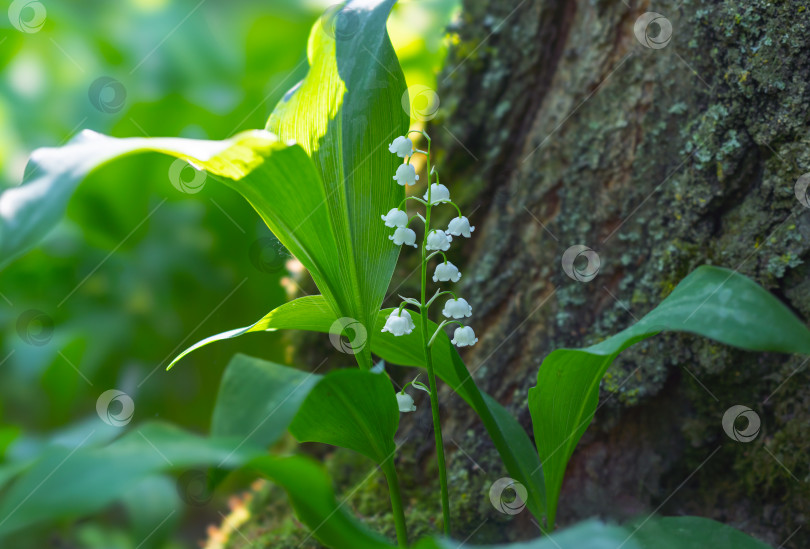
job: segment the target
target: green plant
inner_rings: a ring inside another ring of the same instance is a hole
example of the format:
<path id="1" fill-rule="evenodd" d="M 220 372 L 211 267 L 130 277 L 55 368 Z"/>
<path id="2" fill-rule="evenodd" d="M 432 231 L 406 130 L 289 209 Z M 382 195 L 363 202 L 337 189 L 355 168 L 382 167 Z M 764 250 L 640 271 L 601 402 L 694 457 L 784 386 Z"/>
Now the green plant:
<path id="1" fill-rule="evenodd" d="M 388 376 L 372 365 L 375 354 L 390 364 L 426 368 L 439 465 L 445 536 L 418 540 L 415 548 L 449 547 L 450 528 L 437 396 L 437 377 L 444 381 L 466 401 L 481 419 L 511 476 L 526 489 L 526 506 L 553 531 L 560 487 L 567 462 L 596 410 L 599 384 L 613 358 L 630 345 L 663 330 L 690 331 L 740 348 L 810 354 L 810 332 L 775 298 L 740 274 L 715 267 L 701 267 L 684 279 L 671 295 L 637 324 L 592 348 L 554 351 L 544 361 L 529 400 L 536 447 L 514 416 L 478 388 L 454 346 L 476 342 L 468 326 L 457 329 L 453 343 L 442 328 L 428 319 L 428 308 L 441 294 L 454 296 L 446 317 L 468 316 L 469 311 L 453 292 L 439 292 L 427 300 L 427 264 L 434 255 L 442 253 L 448 237 L 430 228 L 434 194 L 446 192 L 430 164 L 430 140 L 426 132 L 428 192 L 423 200 L 411 197 L 426 208 L 421 253 L 421 299 L 406 298 L 400 308 L 380 310 L 399 253 L 396 244 L 416 242 L 399 212 L 406 199 L 403 187 L 388 180 L 394 172 L 401 183 L 417 179 L 409 160 L 399 167 L 384 144 L 410 153 L 408 115 L 400 106 L 407 89 L 384 26 L 394 0 L 356 2 L 315 24 L 309 42 L 310 72 L 275 108 L 265 130 L 246 132 L 224 141 L 195 141 L 183 139 L 115 139 L 87 132 L 60 149 L 43 149 L 32 155 L 27 183 L 0 195 L 0 250 L 6 263 L 29 248 L 58 220 L 72 192 L 89 171 L 118 157 L 140 151 L 154 151 L 182 158 L 245 196 L 276 236 L 305 265 L 322 294 L 284 303 L 251 326 L 207 338 L 181 353 L 171 364 L 208 343 L 263 330 L 297 329 L 329 333 L 355 323 L 367 334 L 367 342 L 354 352 L 359 368 L 318 375 L 239 354 L 230 362 L 220 387 L 209 437 L 200 437 L 164 423 L 147 423 L 118 438 L 71 447 L 56 442 L 35 459 L 6 464 L 0 471 L 0 484 L 14 480 L 0 501 L 0 537 L 45 520 L 95 512 L 142 483 L 161 478 L 167 470 L 200 465 L 221 469 L 252 469 L 285 487 L 301 521 L 325 544 L 332 547 L 391 547 L 390 541 L 370 531 L 335 500 L 330 480 L 314 460 L 300 455 L 281 456 L 265 451 L 288 430 L 299 442 L 317 442 L 350 448 L 378 464 L 388 482 L 399 547 L 408 546 L 406 523 L 394 461 L 400 411 L 410 410 L 413 402 L 396 394 Z M 611 526 L 592 522 L 515 547 L 594 547 L 614 541 L 626 547 L 688 547 L 694 540 L 717 536 L 716 547 L 762 547 L 760 543 L 723 525 L 692 516 Z M 459 279 L 445 258 L 443 279 Z M 391 238 L 378 215 L 396 232 Z"/>

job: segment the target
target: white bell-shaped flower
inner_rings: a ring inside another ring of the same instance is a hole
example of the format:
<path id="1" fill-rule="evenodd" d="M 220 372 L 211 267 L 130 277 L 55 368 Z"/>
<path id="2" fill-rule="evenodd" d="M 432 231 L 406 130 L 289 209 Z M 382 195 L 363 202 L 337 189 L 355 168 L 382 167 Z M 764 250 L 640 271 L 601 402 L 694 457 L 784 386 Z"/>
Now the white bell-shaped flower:
<path id="1" fill-rule="evenodd" d="M 459 347 L 470 346 L 474 345 L 478 340 L 472 328 L 468 326 L 464 326 L 456 329 L 451 343 Z"/>
<path id="2" fill-rule="evenodd" d="M 436 250 L 447 251 L 450 247 L 450 243 L 452 240 L 452 236 L 447 235 L 443 230 L 432 230 L 427 237 L 426 248 L 428 250 Z"/>
<path id="3" fill-rule="evenodd" d="M 401 393 L 397 392 L 396 395 L 397 402 L 399 409 L 399 411 L 403 413 L 416 411 L 416 408 L 413 398 L 409 394 L 405 393 Z"/>
<path id="4" fill-rule="evenodd" d="M 389 151 L 393 153 L 402 158 L 413 155 L 413 144 L 411 140 L 407 137 L 403 136 L 398 136 L 389 146 Z"/>
<path id="5" fill-rule="evenodd" d="M 406 212 L 397 208 L 392 208 L 386 215 L 380 216 L 385 222 L 385 226 L 392 228 L 397 227 L 406 227 L 408 220 L 408 216 Z"/>
<path id="6" fill-rule="evenodd" d="M 414 247 L 418 247 L 415 242 L 416 238 L 415 232 L 411 229 L 404 227 L 398 227 L 395 231 L 393 235 L 389 235 L 389 239 L 392 240 L 395 245 L 409 245 Z"/>
<path id="7" fill-rule="evenodd" d="M 468 302 L 463 298 L 459 298 L 457 299 L 451 299 L 446 302 L 442 313 L 446 318 L 458 319 L 472 316 L 472 309 Z"/>
<path id="8" fill-rule="evenodd" d="M 417 180 L 419 180 L 419 176 L 416 175 L 414 166 L 409 164 L 402 164 L 397 169 L 396 175 L 393 178 L 398 184 L 403 186 L 408 185 L 414 185 Z"/>
<path id="9" fill-rule="evenodd" d="M 415 325 L 408 311 L 404 309 L 400 310 L 394 310 L 387 317 L 385 325 L 381 331 L 384 332 L 388 332 L 395 336 L 409 335 L 415 327 Z"/>
<path id="10" fill-rule="evenodd" d="M 471 237 L 471 233 L 476 229 L 470 225 L 469 219 L 464 216 L 460 216 L 453 219 L 449 222 L 447 232 L 452 235 L 457 236 L 463 236 L 469 238 Z"/>
<path id="11" fill-rule="evenodd" d="M 432 183 L 430 190 L 430 203 L 435 204 L 450 201 L 450 194 L 448 188 L 442 184 L 436 183 Z M 426 202 L 428 199 L 428 192 L 426 192 L 423 198 Z"/>
<path id="12" fill-rule="evenodd" d="M 433 276 L 433 282 L 448 281 L 457 282 L 462 276 L 457 267 L 448 261 L 437 265 Z"/>

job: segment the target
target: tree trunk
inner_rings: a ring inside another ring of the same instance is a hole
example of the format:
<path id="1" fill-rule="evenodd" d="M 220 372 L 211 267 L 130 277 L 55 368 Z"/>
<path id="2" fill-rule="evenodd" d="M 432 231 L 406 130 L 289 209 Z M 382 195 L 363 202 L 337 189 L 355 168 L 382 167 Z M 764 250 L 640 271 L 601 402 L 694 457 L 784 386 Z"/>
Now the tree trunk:
<path id="1" fill-rule="evenodd" d="M 810 275 L 807 264 L 810 216 L 794 195 L 794 182 L 810 168 L 810 15 L 804 3 L 755 0 L 662 2 L 652 6 L 634 1 L 467 0 L 438 92 L 443 110 L 429 127 L 440 151 L 439 169 L 477 228 L 460 263 L 464 274 L 460 293 L 472 302 L 479 344 L 464 357 L 480 386 L 510 408 L 531 431 L 526 398 L 543 358 L 556 347 L 583 347 L 621 330 L 656 306 L 688 272 L 705 263 L 736 269 L 771 290 L 803 318 L 810 317 Z M 807 456 L 810 449 L 809 375 L 803 357 L 742 352 L 692 335 L 660 335 L 625 352 L 611 368 L 602 386 L 599 408 L 568 469 L 558 518 L 561 526 L 593 515 L 621 519 L 657 512 L 664 515 L 697 514 L 726 522 L 778 547 L 810 547 L 810 529 L 801 527 L 810 511 Z M 468 525 L 503 524 L 487 500 L 488 483 L 504 475 L 485 432 L 456 396 L 442 393 L 455 499 L 463 479 L 476 491 L 472 516 L 459 517 L 458 534 Z M 727 437 L 720 425 L 724 412 L 736 403 L 751 407 L 762 419 L 762 431 L 752 443 L 739 443 Z M 592 282 L 579 282 L 566 275 L 561 266 L 562 252 L 574 245 L 585 245 L 598 253 L 602 267 Z M 427 404 L 418 411 L 410 432 L 421 431 L 423 459 L 430 461 L 429 412 Z M 518 517 L 512 538 L 538 534 L 525 513 Z M 653 10 L 663 15 L 636 38 L 634 27 L 642 15 Z M 485 526 L 471 540 L 487 538 Z"/>

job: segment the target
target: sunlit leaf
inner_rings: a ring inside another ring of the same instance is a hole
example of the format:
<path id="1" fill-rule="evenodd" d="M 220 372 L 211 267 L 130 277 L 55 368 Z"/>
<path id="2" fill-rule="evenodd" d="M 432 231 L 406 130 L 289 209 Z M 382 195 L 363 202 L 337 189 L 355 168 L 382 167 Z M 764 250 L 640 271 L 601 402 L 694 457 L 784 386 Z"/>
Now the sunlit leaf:
<path id="1" fill-rule="evenodd" d="M 598 403 L 600 383 L 609 366 L 622 350 L 661 331 L 677 331 L 693 333 L 747 350 L 810 354 L 810 331 L 776 298 L 745 276 L 729 270 L 716 267 L 702 266 L 686 277 L 661 304 L 632 326 L 600 343 L 584 349 L 559 349 L 548 355 L 539 369 L 536 387 L 529 390 L 529 403 L 536 443 L 545 473 L 549 524 L 553 525 L 565 469 L 576 445 L 592 420 Z"/>
<path id="2" fill-rule="evenodd" d="M 407 93 L 404 77 L 386 30 L 386 21 L 395 0 L 355 0 L 336 10 L 329 10 L 314 26 L 308 42 L 309 74 L 276 107 L 268 120 L 267 129 L 285 139 L 294 139 L 310 154 L 321 176 L 337 246 L 339 277 L 336 313 L 359 320 L 366 328 L 373 326 L 393 273 L 399 250 L 388 238 L 389 231 L 379 219 L 405 197 L 404 191 L 392 178 L 401 160 L 386 149 L 394 138 L 408 131 L 409 116 L 402 106 L 403 95 Z M 357 356 L 367 368 L 371 366 L 369 350 L 365 349 Z"/>

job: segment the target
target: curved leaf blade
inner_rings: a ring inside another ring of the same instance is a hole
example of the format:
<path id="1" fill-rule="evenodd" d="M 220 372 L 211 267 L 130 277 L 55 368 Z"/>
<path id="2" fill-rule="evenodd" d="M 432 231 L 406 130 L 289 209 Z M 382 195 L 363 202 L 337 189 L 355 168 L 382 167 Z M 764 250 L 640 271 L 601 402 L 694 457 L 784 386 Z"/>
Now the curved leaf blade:
<path id="1" fill-rule="evenodd" d="M 664 301 L 634 325 L 600 343 L 584 349 L 558 349 L 549 354 L 540 366 L 536 387 L 529 389 L 529 403 L 536 443 L 545 474 L 549 525 L 554 525 L 557 503 L 566 467 L 576 445 L 591 422 L 597 407 L 600 383 L 610 365 L 622 350 L 662 331 L 690 332 L 741 348 L 751 350 L 810 354 L 810 332 L 783 303 L 745 276 L 730 270 L 711 266 L 701 266 L 686 277 Z"/>
<path id="2" fill-rule="evenodd" d="M 310 391 L 290 425 L 290 431 L 299 442 L 319 442 L 351 449 L 364 455 L 380 465 L 393 456 L 396 447 L 394 439 L 399 423 L 399 412 L 394 395 L 394 389 L 387 375 L 352 369 L 331 371 Z"/>
<path id="3" fill-rule="evenodd" d="M 380 216 L 399 204 L 405 197 L 404 189 L 392 180 L 400 160 L 386 149 L 395 136 L 406 134 L 409 124 L 409 116 L 402 106 L 402 96 L 407 93 L 405 79 L 386 30 L 386 20 L 396 0 L 353 0 L 342 8 L 324 15 L 313 27 L 308 44 L 309 71 L 305 79 L 287 93 L 275 108 L 267 123 L 267 129 L 285 139 L 295 140 L 307 151 L 321 175 L 333 232 L 336 236 L 339 270 L 335 286 L 339 288 L 336 311 L 359 321 L 368 329 L 373 325 L 391 279 L 399 251 L 388 239 L 389 231 L 380 220 Z M 370 353 L 366 349 L 356 356 L 366 368 L 371 366 Z"/>

